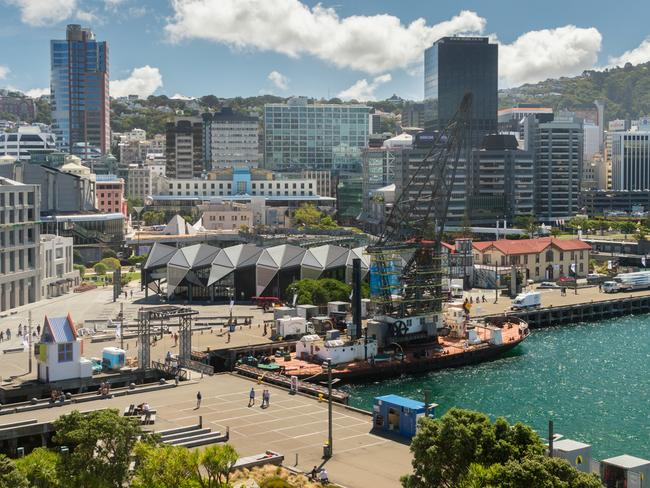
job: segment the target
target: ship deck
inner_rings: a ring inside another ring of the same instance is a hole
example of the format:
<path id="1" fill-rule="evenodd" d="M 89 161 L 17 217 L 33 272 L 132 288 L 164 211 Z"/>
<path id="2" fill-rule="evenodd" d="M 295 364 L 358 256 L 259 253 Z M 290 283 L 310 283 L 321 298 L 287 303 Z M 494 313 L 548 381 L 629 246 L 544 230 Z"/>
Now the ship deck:
<path id="1" fill-rule="evenodd" d="M 483 349 L 489 348 L 490 331 L 482 326 L 477 326 L 475 330 L 482 342 L 475 344 L 468 344 L 467 340 L 448 337 L 438 337 L 438 343 L 435 347 L 431 344 L 403 345 L 404 358 L 392 358 L 381 362 L 377 361 L 373 364 L 367 361 L 360 361 L 336 365 L 333 370 L 337 376 L 355 376 L 367 369 L 398 364 L 420 363 L 423 359 L 423 350 L 428 361 L 438 357 L 444 357 L 448 358 Z M 323 370 L 321 364 L 297 357 L 293 352 L 289 361 L 278 360 L 280 365 L 285 368 L 285 374 L 289 376 L 295 375 L 301 378 L 323 374 Z M 505 323 L 502 328 L 503 345 L 520 341 L 524 338 L 519 325 L 514 323 Z"/>

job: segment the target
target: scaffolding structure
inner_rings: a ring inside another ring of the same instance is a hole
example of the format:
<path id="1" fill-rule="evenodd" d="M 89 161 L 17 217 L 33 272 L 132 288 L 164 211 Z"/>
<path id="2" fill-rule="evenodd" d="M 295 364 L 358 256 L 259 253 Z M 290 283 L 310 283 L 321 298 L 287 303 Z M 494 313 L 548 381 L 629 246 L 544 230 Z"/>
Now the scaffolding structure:
<path id="1" fill-rule="evenodd" d="M 444 129 L 438 132 L 433 141 L 431 148 L 422 160 L 409 162 L 409 180 L 402 189 L 386 221 L 383 232 L 377 243 L 367 249 L 371 257 L 371 284 L 375 275 L 372 298 L 379 314 L 396 318 L 430 315 L 442 311 L 442 295 L 443 271 L 441 249 L 443 233 L 458 166 L 461 160 L 469 161 L 471 134 L 470 118 L 472 102 L 472 95 L 468 93 L 464 97 L 455 116 Z"/>
<path id="2" fill-rule="evenodd" d="M 142 369 L 148 369 L 151 365 L 151 354 L 150 352 L 152 336 L 156 335 L 153 329 L 156 323 L 160 321 L 160 331 L 161 337 L 164 332 L 165 325 L 169 326 L 168 321 L 177 319 L 179 339 L 179 364 L 185 364 L 191 362 L 192 317 L 199 314 L 199 312 L 189 307 L 171 306 L 161 306 L 150 308 L 140 308 L 138 316 L 138 366 Z"/>

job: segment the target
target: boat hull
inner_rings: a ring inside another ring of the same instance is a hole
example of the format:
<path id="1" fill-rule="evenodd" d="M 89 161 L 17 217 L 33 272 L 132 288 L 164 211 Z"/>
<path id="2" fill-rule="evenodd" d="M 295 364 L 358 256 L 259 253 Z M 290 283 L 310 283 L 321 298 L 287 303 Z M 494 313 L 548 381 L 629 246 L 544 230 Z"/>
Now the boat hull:
<path id="1" fill-rule="evenodd" d="M 332 376 L 345 383 L 363 382 L 371 380 L 399 377 L 405 374 L 418 374 L 443 369 L 467 366 L 497 359 L 516 347 L 526 338 L 506 343 L 501 345 L 469 350 L 454 354 L 438 356 L 416 360 L 383 362 L 372 365 L 367 363 L 362 367 L 344 371 L 332 370 Z M 309 376 L 309 382 L 320 382 L 327 378 L 325 373 L 315 376 Z M 309 375 L 297 375 L 299 379 L 306 379 Z"/>

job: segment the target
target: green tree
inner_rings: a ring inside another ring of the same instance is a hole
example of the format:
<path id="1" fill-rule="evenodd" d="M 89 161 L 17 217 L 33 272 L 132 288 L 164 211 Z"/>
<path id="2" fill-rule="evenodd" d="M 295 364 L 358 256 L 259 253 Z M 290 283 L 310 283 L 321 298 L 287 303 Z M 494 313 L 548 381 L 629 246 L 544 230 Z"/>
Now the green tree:
<path id="1" fill-rule="evenodd" d="M 239 456 L 235 449 L 230 444 L 222 444 L 220 445 L 214 445 L 207 448 L 200 454 L 200 462 L 202 470 L 197 471 L 202 488 L 216 488 L 228 486 L 229 476 L 232 469 Z M 201 471 L 206 473 L 205 477 L 201 476 Z"/>
<path id="2" fill-rule="evenodd" d="M 107 270 L 107 266 L 103 263 L 101 262 L 99 262 L 94 265 L 94 270 L 97 275 L 105 275 Z"/>
<path id="3" fill-rule="evenodd" d="M 118 410 L 108 409 L 82 414 L 76 411 L 60 417 L 55 423 L 55 433 L 53 440 L 56 444 L 68 446 L 71 452 L 61 457 L 61 481 L 63 486 L 74 486 L 100 488 L 122 488 L 128 480 L 130 475 L 129 468 L 131 452 L 137 440 L 143 433 L 139 425 L 127 417 L 121 417 Z"/>
<path id="4" fill-rule="evenodd" d="M 539 226 L 534 216 L 530 215 L 526 215 L 524 216 L 520 216 L 516 218 L 515 222 L 517 226 L 525 230 L 529 235 L 532 239 Z"/>
<path id="5" fill-rule="evenodd" d="M 84 265 L 80 264 L 75 264 L 74 263 L 73 268 L 79 270 L 80 277 L 83 281 L 84 275 L 85 277 L 86 268 Z"/>
<path id="6" fill-rule="evenodd" d="M 105 249 L 102 253 L 102 258 L 117 258 L 117 254 L 114 250 L 109 248 L 110 249 Z"/>
<path id="7" fill-rule="evenodd" d="M 0 488 L 29 488 L 29 483 L 20 470 L 18 470 L 14 462 L 3 454 L 0 454 Z"/>
<path id="8" fill-rule="evenodd" d="M 467 473 L 472 463 L 489 464 L 504 462 L 513 457 L 519 457 L 543 452 L 544 447 L 539 437 L 530 428 L 520 424 L 511 427 L 503 418 L 492 424 L 487 416 L 481 413 L 456 408 L 452 408 L 440 419 L 425 418 L 420 420 L 418 432 L 411 444 L 411 451 L 414 456 L 413 463 L 413 473 L 402 478 L 402 485 L 406 488 L 422 488 L 434 486 L 449 488 L 456 487 Z"/>
<path id="9" fill-rule="evenodd" d="M 558 227 L 552 227 L 550 231 L 550 232 L 553 237 L 559 237 L 561 234 L 562 236 L 562 230 Z"/>
<path id="10" fill-rule="evenodd" d="M 109 257 L 101 260 L 100 263 L 105 265 L 107 269 L 113 271 L 120 268 L 121 267 L 121 263 L 120 262 L 117 258 Z"/>
<path id="11" fill-rule="evenodd" d="M 628 235 L 629 234 L 635 232 L 636 228 L 635 224 L 632 222 L 628 220 L 629 221 L 624 221 L 619 224 L 618 227 L 625 237 L 626 240 Z"/>
<path id="12" fill-rule="evenodd" d="M 602 484 L 595 474 L 582 473 L 574 468 L 565 460 L 538 455 L 526 457 L 522 459 L 512 459 L 504 464 L 495 464 L 488 466 L 477 464 L 471 464 L 466 475 L 459 483 L 459 488 L 590 488 L 602 488 Z"/>
<path id="13" fill-rule="evenodd" d="M 311 227 L 315 226 L 319 224 L 322 216 L 322 214 L 313 204 L 307 203 L 303 203 L 299 208 L 294 211 L 293 217 L 296 224 Z"/>
<path id="14" fill-rule="evenodd" d="M 31 487 L 36 488 L 57 488 L 60 486 L 58 473 L 60 458 L 60 454 L 45 448 L 37 448 L 25 457 L 19 459 L 15 462 L 18 469 L 27 479 Z"/>
<path id="15" fill-rule="evenodd" d="M 297 304 L 304 304 L 325 305 L 331 301 L 348 301 L 351 291 L 350 286 L 338 280 L 329 278 L 321 279 L 304 279 L 296 281 L 287 287 L 285 292 L 285 296 L 290 298 L 297 293 Z"/>
<path id="16" fill-rule="evenodd" d="M 154 225 L 158 225 L 166 223 L 165 220 L 165 213 L 161 211 L 151 211 L 151 210 L 143 213 L 141 218 L 145 225 L 149 226 Z"/>
<path id="17" fill-rule="evenodd" d="M 133 488 L 165 488 L 169 487 L 182 488 L 195 488 L 200 486 L 199 479 L 197 475 L 199 455 L 198 451 L 191 451 L 183 447 L 163 445 L 157 446 L 147 443 L 139 442 L 135 447 L 134 452 L 137 460 L 133 483 Z"/>

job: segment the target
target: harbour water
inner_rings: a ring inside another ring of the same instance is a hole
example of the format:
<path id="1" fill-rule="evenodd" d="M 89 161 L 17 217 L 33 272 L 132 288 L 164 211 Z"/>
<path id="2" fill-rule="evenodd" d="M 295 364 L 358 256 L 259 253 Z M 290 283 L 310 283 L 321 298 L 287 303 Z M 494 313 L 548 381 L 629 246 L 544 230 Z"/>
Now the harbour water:
<path id="1" fill-rule="evenodd" d="M 351 394 L 350 405 L 370 410 L 374 396 L 392 393 L 423 400 L 425 389 L 431 392 L 431 401 L 439 404 L 438 415 L 454 406 L 481 411 L 493 417 L 502 416 L 512 423 L 519 421 L 529 424 L 545 438 L 549 419 L 553 419 L 556 432 L 570 438 L 592 444 L 594 457 L 601 459 L 625 453 L 650 460 L 650 315 L 626 317 L 598 322 L 534 330 L 524 343 L 500 359 L 480 365 L 446 370 L 363 385 L 347 385 L 342 388 Z"/>

